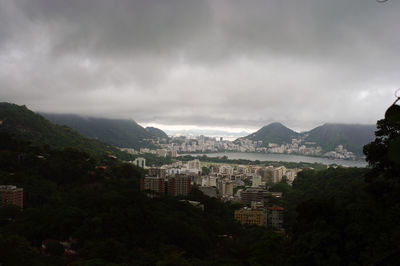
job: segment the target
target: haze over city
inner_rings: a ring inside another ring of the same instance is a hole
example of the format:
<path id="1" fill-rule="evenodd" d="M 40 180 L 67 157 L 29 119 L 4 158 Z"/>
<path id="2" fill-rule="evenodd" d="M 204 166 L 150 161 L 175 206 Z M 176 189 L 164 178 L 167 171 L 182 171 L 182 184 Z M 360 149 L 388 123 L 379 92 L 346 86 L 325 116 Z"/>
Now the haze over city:
<path id="1" fill-rule="evenodd" d="M 35 112 L 68 113 L 91 116 L 133 119 L 144 126 L 152 125 L 168 131 L 178 130 L 221 130 L 233 133 L 253 131 L 271 122 L 278 121 L 297 131 L 308 130 L 325 122 L 374 124 L 394 100 L 393 93 L 400 84 L 399 65 L 400 36 L 398 32 L 400 1 L 390 1 L 380 5 L 374 0 L 339 1 L 164 1 L 67 1 L 5 0 L 0 2 L 0 100 L 26 105 Z"/>

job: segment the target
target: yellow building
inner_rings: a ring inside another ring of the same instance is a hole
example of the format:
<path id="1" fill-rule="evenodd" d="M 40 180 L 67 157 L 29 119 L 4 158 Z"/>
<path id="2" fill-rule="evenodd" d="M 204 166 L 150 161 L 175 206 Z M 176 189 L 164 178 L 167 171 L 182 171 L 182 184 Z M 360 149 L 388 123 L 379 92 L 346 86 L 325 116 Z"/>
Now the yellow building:
<path id="1" fill-rule="evenodd" d="M 242 223 L 240 224 L 245 224 L 263 226 L 266 224 L 266 220 L 265 213 L 262 209 L 255 209 L 243 208 L 245 209 L 236 210 L 234 213 L 234 218 L 239 221 Z"/>

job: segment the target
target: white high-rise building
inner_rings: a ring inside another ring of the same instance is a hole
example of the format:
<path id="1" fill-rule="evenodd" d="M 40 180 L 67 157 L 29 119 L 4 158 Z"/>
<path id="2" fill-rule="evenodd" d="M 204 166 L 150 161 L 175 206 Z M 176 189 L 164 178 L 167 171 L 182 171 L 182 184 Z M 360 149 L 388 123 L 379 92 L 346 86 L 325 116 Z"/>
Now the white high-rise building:
<path id="1" fill-rule="evenodd" d="M 139 167 L 144 168 L 146 167 L 146 159 L 144 158 L 138 157 L 140 158 L 136 158 L 133 163 L 135 165 Z"/>
<path id="2" fill-rule="evenodd" d="M 252 187 L 257 187 L 261 186 L 262 179 L 261 176 L 253 176 L 252 181 Z"/>

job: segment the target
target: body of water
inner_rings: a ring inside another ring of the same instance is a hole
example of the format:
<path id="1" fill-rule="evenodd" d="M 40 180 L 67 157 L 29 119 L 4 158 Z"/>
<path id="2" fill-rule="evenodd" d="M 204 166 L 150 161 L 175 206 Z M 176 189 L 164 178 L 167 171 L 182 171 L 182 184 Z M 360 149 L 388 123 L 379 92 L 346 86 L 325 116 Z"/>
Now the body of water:
<path id="1" fill-rule="evenodd" d="M 219 157 L 226 156 L 230 159 L 243 159 L 255 161 L 255 160 L 264 161 L 271 161 L 294 162 L 319 163 L 327 165 L 334 164 L 340 165 L 348 167 L 363 167 L 367 166 L 367 161 L 357 161 L 349 160 L 333 159 L 318 157 L 314 157 L 298 155 L 280 154 L 253 153 L 235 152 L 227 152 L 225 153 L 213 153 L 191 154 L 187 154 L 194 156 L 200 156 L 205 155 L 209 157 Z"/>

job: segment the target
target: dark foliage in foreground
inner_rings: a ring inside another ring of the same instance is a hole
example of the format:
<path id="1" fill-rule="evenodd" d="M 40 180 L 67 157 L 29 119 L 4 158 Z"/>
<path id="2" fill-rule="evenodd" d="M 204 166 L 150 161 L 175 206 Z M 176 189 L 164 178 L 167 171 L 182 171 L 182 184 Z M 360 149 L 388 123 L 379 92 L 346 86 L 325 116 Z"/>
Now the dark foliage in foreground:
<path id="1" fill-rule="evenodd" d="M 272 187 L 274 191 L 284 191 L 284 197 L 274 202 L 285 207 L 286 234 L 278 234 L 259 227 L 243 227 L 233 220 L 233 210 L 239 206 L 204 196 L 197 188 L 188 198 L 202 202 L 205 206 L 204 212 L 176 198 L 162 197 L 150 198 L 138 190 L 140 177 L 144 174 L 142 170 L 106 156 L 95 158 L 76 148 L 55 149 L 49 146 L 41 147 L 35 146 L 7 134 L 0 134 L 0 183 L 17 185 L 24 188 L 24 211 L 12 206 L 0 208 L 0 263 L 7 265 L 61 265 L 69 263 L 61 253 L 59 246 L 53 243 L 47 255 L 40 255 L 39 248 L 44 239 L 66 240 L 70 237 L 79 239 L 74 247 L 79 253 L 72 265 L 398 265 L 400 252 L 400 159 L 399 137 L 400 133 L 399 108 L 393 107 L 378 124 L 377 139 L 363 149 L 372 168 L 366 169 L 348 168 L 328 169 L 323 171 L 305 170 L 298 175 L 291 189 L 281 183 Z"/>

